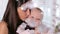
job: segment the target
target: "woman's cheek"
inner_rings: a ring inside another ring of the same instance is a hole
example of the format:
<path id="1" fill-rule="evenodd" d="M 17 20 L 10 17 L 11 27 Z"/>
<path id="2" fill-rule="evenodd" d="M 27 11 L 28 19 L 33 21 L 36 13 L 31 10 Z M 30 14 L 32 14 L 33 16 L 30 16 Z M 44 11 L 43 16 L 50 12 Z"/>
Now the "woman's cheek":
<path id="1" fill-rule="evenodd" d="M 25 20 L 26 16 L 26 13 L 19 8 L 18 9 L 18 14 L 20 19 Z"/>

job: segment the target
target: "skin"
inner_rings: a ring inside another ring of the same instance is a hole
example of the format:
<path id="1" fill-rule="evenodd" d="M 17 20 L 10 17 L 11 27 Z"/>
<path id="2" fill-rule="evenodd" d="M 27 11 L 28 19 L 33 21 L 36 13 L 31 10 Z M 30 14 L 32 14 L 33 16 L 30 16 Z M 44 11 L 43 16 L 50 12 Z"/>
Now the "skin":
<path id="1" fill-rule="evenodd" d="M 31 10 L 31 16 L 30 14 L 28 18 L 32 19 L 33 20 L 34 20 L 38 27 L 39 24 L 40 26 L 40 21 L 42 20 L 43 16 L 43 14 L 41 14 L 41 11 L 35 8 Z"/>
<path id="2" fill-rule="evenodd" d="M 0 34 L 8 34 L 8 29 L 7 24 L 3 21 L 1 22 L 0 23 Z"/>
<path id="3" fill-rule="evenodd" d="M 19 7 L 17 8 L 18 14 L 20 19 L 24 21 L 30 14 L 30 12 L 28 8 L 26 11 L 24 11 L 20 8 L 22 7 Z"/>

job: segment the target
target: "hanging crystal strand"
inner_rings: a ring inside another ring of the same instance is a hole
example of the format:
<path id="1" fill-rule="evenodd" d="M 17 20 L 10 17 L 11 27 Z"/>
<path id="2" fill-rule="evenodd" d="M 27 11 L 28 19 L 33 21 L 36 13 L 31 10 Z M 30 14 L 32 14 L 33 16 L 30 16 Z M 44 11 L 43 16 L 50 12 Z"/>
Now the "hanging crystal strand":
<path id="1" fill-rule="evenodd" d="M 52 20 L 54 25 L 52 26 L 55 26 L 56 22 L 56 0 L 53 0 L 53 6 L 52 13 L 53 11 L 52 17 L 53 15 L 53 20 Z"/>
<path id="2" fill-rule="evenodd" d="M 52 8 L 53 6 L 52 11 L 52 21 L 53 25 L 51 26 L 53 26 L 53 30 L 55 30 L 56 22 L 56 0 L 53 0 L 53 4 Z M 53 31 L 53 33 L 54 33 L 54 32 Z"/>
<path id="3" fill-rule="evenodd" d="M 56 4 L 56 10 L 57 8 L 56 13 L 56 27 L 55 32 L 56 34 L 60 34 L 60 1 L 59 3 L 60 0 L 55 0 L 57 1 Z"/>
<path id="4" fill-rule="evenodd" d="M 56 10 L 57 8 L 56 13 L 56 25 L 60 23 L 60 1 L 59 3 L 60 0 L 57 0 L 56 5 Z"/>

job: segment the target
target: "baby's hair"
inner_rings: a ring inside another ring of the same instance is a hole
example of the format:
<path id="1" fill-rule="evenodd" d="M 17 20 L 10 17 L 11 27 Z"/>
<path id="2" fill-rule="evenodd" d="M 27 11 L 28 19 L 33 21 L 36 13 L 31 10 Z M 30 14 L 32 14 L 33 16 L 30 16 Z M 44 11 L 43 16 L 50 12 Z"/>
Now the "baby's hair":
<path id="1" fill-rule="evenodd" d="M 44 12 L 39 8 L 33 8 L 28 10 L 31 12 L 32 9 L 36 9 L 40 11 L 40 12 Z"/>
<path id="2" fill-rule="evenodd" d="M 30 9 L 28 8 L 25 10 L 29 9 L 30 12 L 32 9 L 36 9 L 42 12 L 44 12 L 39 8 L 34 8 Z"/>
<path id="3" fill-rule="evenodd" d="M 30 9 L 28 8 L 31 14 L 32 10 L 32 9 L 36 9 L 40 12 L 41 12 L 42 15 L 43 13 L 43 11 L 39 8 L 34 8 Z"/>
<path id="4" fill-rule="evenodd" d="M 41 12 L 44 12 L 39 8 L 35 8 Z"/>

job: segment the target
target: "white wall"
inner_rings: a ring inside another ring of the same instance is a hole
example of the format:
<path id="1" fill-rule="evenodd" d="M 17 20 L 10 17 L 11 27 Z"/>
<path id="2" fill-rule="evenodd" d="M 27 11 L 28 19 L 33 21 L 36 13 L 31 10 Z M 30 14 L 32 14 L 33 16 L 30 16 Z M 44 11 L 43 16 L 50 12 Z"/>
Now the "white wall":
<path id="1" fill-rule="evenodd" d="M 6 8 L 8 1 L 9 0 L 0 0 L 0 21 L 1 21 Z"/>

